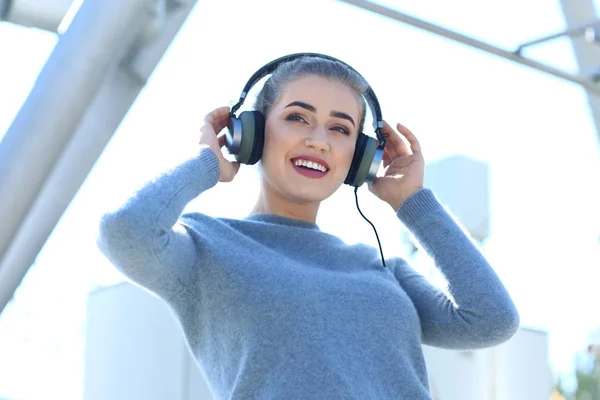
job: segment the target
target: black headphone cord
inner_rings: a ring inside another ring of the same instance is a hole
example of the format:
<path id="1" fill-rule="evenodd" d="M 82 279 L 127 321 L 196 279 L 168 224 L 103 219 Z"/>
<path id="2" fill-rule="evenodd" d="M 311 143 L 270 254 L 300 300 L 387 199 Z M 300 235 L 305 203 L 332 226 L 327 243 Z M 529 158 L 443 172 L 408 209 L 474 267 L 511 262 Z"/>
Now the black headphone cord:
<path id="1" fill-rule="evenodd" d="M 376 236 L 379 247 L 381 257 L 384 270 L 386 267 L 385 260 L 383 254 L 382 247 L 379 238 L 378 234 L 375 227 L 371 222 L 369 219 L 367 219 L 360 209 L 358 201 L 358 198 L 357 193 L 358 187 L 356 186 L 354 190 L 355 197 L 356 203 L 357 208 L 362 217 L 370 224 L 374 231 Z"/>

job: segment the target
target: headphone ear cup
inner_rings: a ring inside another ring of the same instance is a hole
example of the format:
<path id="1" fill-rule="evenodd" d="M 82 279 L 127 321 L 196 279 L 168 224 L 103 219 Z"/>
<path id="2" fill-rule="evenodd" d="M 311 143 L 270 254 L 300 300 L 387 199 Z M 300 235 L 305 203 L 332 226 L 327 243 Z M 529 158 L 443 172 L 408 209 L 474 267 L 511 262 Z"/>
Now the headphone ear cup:
<path id="1" fill-rule="evenodd" d="M 239 150 L 236 155 L 236 159 L 239 163 L 252 165 L 256 163 L 260 158 L 262 154 L 262 150 L 264 143 L 264 118 L 261 112 L 255 111 L 245 111 L 240 114 L 238 120 L 241 127 L 241 137 L 239 145 Z"/>
<path id="2" fill-rule="evenodd" d="M 265 128 L 265 120 L 264 116 L 261 112 L 257 111 L 251 111 L 253 117 L 254 131 L 254 139 L 253 144 L 248 162 L 248 164 L 252 165 L 256 163 L 261 159 L 263 151 L 264 146 Z"/>
<path id="3" fill-rule="evenodd" d="M 354 152 L 352 161 L 346 178 L 344 183 L 355 187 L 355 179 L 358 168 L 361 162 L 363 156 L 366 139 L 367 137 L 362 133 L 360 133 L 357 139 Z"/>
<path id="4" fill-rule="evenodd" d="M 362 133 L 358 137 L 352 162 L 348 174 L 344 183 L 356 187 L 361 186 L 369 177 L 373 179 L 378 169 L 381 157 L 377 157 L 377 140 Z"/>

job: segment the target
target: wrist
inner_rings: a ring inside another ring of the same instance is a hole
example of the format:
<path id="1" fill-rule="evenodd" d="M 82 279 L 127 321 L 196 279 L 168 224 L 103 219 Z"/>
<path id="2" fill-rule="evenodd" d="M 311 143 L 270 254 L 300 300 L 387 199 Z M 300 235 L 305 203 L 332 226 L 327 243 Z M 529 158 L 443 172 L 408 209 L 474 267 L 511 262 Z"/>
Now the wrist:
<path id="1" fill-rule="evenodd" d="M 416 187 L 407 193 L 402 196 L 398 198 L 393 201 L 389 202 L 390 206 L 392 207 L 395 212 L 397 212 L 408 199 L 413 196 L 420 191 L 424 187 L 420 186 Z"/>

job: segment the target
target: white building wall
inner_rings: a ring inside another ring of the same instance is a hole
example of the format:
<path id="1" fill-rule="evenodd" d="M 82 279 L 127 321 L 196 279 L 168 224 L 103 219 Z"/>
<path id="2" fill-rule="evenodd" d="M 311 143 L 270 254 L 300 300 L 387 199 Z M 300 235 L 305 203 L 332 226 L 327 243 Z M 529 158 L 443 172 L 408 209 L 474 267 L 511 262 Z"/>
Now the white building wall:
<path id="1" fill-rule="evenodd" d="M 547 333 L 522 327 L 512 339 L 497 347 L 473 351 L 452 351 L 425 346 L 424 350 L 429 371 L 431 387 L 436 400 L 548 400 L 551 394 L 553 378 L 549 367 L 547 349 Z"/>
<path id="2" fill-rule="evenodd" d="M 132 284 L 121 284 L 98 290 L 89 297 L 88 308 L 86 351 L 85 357 L 84 400 L 162 400 L 166 399 L 181 400 L 208 400 L 212 398 L 201 374 L 190 354 L 181 329 L 174 316 L 163 301 Z"/>
<path id="3" fill-rule="evenodd" d="M 424 346 L 424 351 L 430 379 L 431 390 L 435 400 L 485 400 L 490 399 L 486 391 L 489 386 L 488 361 L 483 353 L 479 352 L 463 352 L 453 351 Z"/>

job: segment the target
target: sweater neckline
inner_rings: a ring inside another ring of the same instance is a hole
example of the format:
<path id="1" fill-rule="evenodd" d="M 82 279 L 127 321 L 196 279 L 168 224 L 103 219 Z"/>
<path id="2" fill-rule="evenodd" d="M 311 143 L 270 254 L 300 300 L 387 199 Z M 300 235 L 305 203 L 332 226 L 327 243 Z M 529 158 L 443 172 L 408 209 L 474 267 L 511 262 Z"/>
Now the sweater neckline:
<path id="1" fill-rule="evenodd" d="M 262 222 L 266 223 L 300 228 L 319 231 L 320 230 L 319 226 L 315 223 L 308 222 L 296 219 L 285 217 L 279 215 L 271 214 L 260 213 L 258 214 L 251 214 L 244 219 L 251 221 Z"/>

